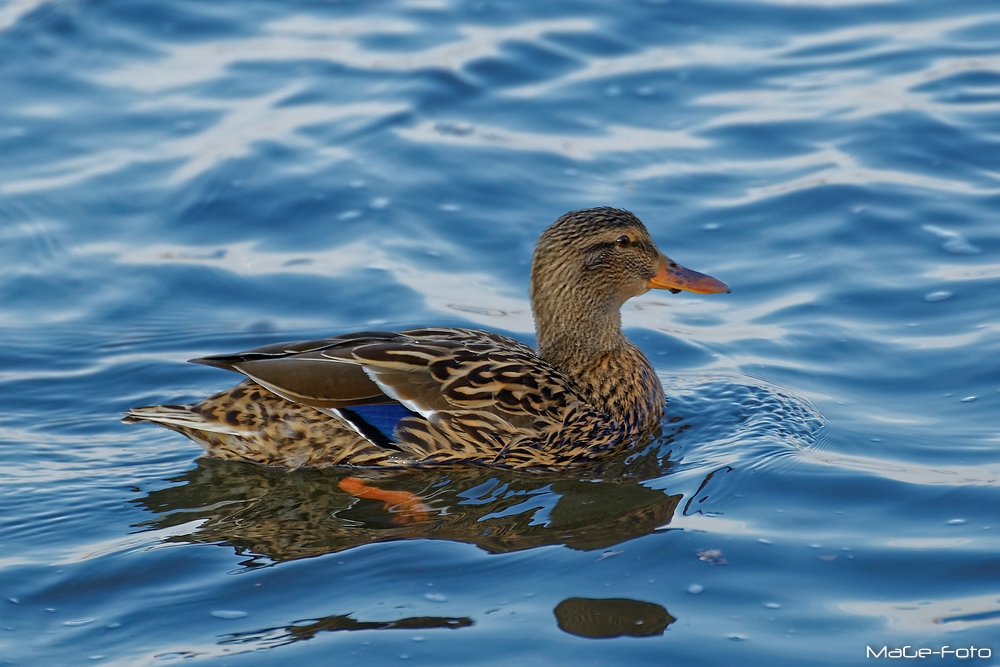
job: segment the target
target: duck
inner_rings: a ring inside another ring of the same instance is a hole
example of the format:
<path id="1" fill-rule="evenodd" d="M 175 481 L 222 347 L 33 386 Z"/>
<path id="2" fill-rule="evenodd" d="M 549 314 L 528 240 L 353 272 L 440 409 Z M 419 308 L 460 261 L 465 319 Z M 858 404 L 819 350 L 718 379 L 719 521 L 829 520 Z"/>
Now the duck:
<path id="1" fill-rule="evenodd" d="M 603 207 L 572 211 L 560 217 L 540 235 L 532 257 L 529 294 L 535 326 L 537 350 L 511 337 L 484 330 L 432 326 L 398 331 L 363 331 L 316 340 L 271 344 L 238 353 L 196 358 L 193 362 L 243 374 L 246 378 L 235 386 L 191 405 L 166 404 L 133 408 L 125 412 L 124 422 L 150 422 L 183 434 L 202 446 L 207 456 L 289 469 L 346 466 L 389 468 L 459 464 L 530 470 L 553 470 L 580 465 L 634 445 L 659 427 L 667 398 L 652 364 L 622 331 L 620 309 L 626 301 L 654 289 L 701 294 L 728 293 L 730 287 L 716 278 L 682 267 L 658 249 L 643 223 L 627 209 Z"/>

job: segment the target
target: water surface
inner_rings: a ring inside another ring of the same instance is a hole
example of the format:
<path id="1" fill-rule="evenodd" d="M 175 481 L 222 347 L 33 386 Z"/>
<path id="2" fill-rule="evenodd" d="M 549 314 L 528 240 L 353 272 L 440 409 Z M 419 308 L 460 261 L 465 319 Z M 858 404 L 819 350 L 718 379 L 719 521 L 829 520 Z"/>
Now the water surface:
<path id="1" fill-rule="evenodd" d="M 508 664 L 851 665 L 865 661 L 866 646 L 985 646 L 1000 652 L 999 374 L 1000 12 L 990 1 L 654 1 L 621 3 L 412 0 L 397 2 L 120 2 L 9 0 L 0 13 L 0 653 L 13 665 L 282 664 Z M 199 446 L 166 429 L 119 424 L 119 411 L 135 405 L 194 401 L 234 383 L 236 376 L 183 361 L 285 340 L 434 324 L 485 327 L 533 341 L 526 293 L 531 249 L 541 229 L 567 210 L 609 204 L 634 210 L 669 256 L 732 285 L 731 295 L 648 294 L 625 305 L 626 330 L 656 365 L 671 401 L 657 439 L 585 473 L 532 475 L 484 470 L 283 472 L 200 458 Z M 346 476 L 425 499 L 416 514 L 340 490 Z"/>

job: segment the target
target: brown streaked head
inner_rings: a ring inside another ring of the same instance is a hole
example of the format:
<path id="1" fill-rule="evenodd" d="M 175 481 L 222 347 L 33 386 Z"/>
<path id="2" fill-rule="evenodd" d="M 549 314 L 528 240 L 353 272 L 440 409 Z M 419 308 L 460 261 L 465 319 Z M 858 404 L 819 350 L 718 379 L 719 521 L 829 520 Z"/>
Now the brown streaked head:
<path id="1" fill-rule="evenodd" d="M 652 289 L 706 293 L 729 292 L 728 286 L 714 278 L 682 267 L 659 251 L 642 222 L 629 211 L 607 207 L 575 211 L 565 214 L 543 232 L 536 247 L 532 265 L 532 300 L 586 295 L 589 305 L 617 309 L 628 299 Z"/>

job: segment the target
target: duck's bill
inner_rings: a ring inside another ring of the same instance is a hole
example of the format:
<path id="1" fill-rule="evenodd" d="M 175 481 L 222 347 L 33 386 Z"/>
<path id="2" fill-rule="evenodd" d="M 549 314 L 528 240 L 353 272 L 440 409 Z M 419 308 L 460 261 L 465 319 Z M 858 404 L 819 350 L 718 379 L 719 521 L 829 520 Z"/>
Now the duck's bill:
<path id="1" fill-rule="evenodd" d="M 723 282 L 710 276 L 683 267 L 661 254 L 659 270 L 647 283 L 648 289 L 665 289 L 673 292 L 686 291 L 699 294 L 730 293 L 730 288 Z"/>

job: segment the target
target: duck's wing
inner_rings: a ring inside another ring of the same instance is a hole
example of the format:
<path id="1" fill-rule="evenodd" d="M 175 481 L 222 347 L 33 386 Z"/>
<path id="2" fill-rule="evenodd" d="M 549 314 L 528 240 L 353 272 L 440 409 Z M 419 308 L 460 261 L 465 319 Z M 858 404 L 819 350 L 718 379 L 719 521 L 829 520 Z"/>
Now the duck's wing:
<path id="1" fill-rule="evenodd" d="M 190 361 L 242 373 L 287 400 L 318 408 L 341 408 L 364 404 L 384 403 L 394 401 L 372 381 L 361 367 L 323 354 L 328 350 L 347 350 L 367 344 L 391 342 L 397 340 L 408 340 L 406 336 L 392 332 L 370 331 L 332 337 L 320 340 L 273 344 L 234 354 L 210 356 Z"/>
<path id="2" fill-rule="evenodd" d="M 560 423 L 568 405 L 581 402 L 574 389 L 562 373 L 538 357 L 531 348 L 517 341 L 494 333 L 465 329 L 422 329 L 403 332 L 404 338 L 366 342 L 355 346 L 327 348 L 320 353 L 324 356 L 357 365 L 385 394 L 434 424 L 444 416 L 458 413 L 488 415 L 498 418 L 514 428 L 537 430 Z"/>
<path id="3" fill-rule="evenodd" d="M 237 354 L 203 358 L 194 361 L 243 373 L 281 398 L 319 410 L 376 447 L 382 455 L 412 463 L 476 461 L 512 467 L 558 466 L 589 456 L 591 451 L 615 444 L 608 437 L 616 432 L 605 416 L 594 411 L 562 373 L 537 356 L 530 347 L 501 335 L 473 330 L 437 328 L 392 332 L 366 332 L 321 340 L 272 345 Z M 342 462 L 366 464 L 371 460 L 338 460 Z"/>
<path id="4" fill-rule="evenodd" d="M 398 332 L 363 332 L 318 340 L 269 345 L 237 354 L 206 357 L 192 361 L 242 373 L 285 399 L 320 409 L 337 409 L 376 403 L 398 402 L 433 423 L 443 414 L 462 412 L 490 413 L 517 428 L 537 428 L 540 422 L 558 421 L 567 405 L 579 399 L 566 378 L 521 342 L 495 333 L 468 329 L 426 328 Z"/>

